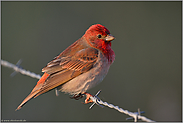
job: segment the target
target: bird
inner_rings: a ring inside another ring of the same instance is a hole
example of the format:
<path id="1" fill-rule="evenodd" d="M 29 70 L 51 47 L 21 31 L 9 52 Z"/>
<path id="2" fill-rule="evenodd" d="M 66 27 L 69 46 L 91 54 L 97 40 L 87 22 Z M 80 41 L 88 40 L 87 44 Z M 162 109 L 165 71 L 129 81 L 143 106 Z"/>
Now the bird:
<path id="1" fill-rule="evenodd" d="M 83 97 L 83 95 L 86 95 L 85 104 L 92 102 L 92 100 L 90 100 L 91 94 L 87 93 L 87 89 L 88 90 L 95 86 L 102 81 L 107 74 L 109 69 L 111 65 L 115 59 L 115 54 L 111 47 L 111 43 L 115 38 L 110 32 L 107 28 L 100 24 L 94 24 L 88 28 L 83 36 L 72 44 L 62 52 L 50 62 L 42 69 L 43 74 L 31 92 L 22 102 L 17 108 L 16 110 L 20 109 L 30 100 L 42 94 L 54 89 L 72 95 L 74 99 L 78 99 Z"/>

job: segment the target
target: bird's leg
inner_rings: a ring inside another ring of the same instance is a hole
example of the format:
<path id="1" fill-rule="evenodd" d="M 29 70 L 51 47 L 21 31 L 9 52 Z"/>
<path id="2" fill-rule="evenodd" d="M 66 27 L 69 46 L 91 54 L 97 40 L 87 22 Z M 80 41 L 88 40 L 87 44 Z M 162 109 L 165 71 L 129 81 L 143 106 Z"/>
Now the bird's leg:
<path id="1" fill-rule="evenodd" d="M 74 99 L 79 100 L 80 99 L 85 95 L 80 93 L 78 94 L 76 94 L 72 97 L 69 98 Z"/>
<path id="2" fill-rule="evenodd" d="M 74 99 L 78 100 L 81 99 L 85 94 L 86 96 L 86 98 L 84 103 L 82 104 L 86 104 L 94 102 L 90 99 L 91 95 L 93 97 L 91 94 L 84 92 L 86 93 L 80 94 L 82 93 L 76 94 L 72 97 L 69 98 Z"/>
<path id="3" fill-rule="evenodd" d="M 84 94 L 86 95 L 85 103 L 84 104 L 92 103 L 93 102 L 90 98 L 91 96 L 94 97 L 90 94 L 85 92 Z"/>

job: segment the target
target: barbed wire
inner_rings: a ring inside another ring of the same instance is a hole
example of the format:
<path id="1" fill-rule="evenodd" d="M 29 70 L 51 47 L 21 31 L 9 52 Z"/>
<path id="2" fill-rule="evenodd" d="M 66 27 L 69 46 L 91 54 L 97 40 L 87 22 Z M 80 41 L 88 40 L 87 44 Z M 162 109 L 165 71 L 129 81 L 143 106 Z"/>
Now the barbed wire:
<path id="1" fill-rule="evenodd" d="M 101 91 L 102 90 L 98 91 L 96 95 L 92 97 L 91 95 L 90 99 L 94 102 L 93 103 L 89 108 L 90 109 L 96 104 L 100 106 L 100 107 L 104 107 L 102 105 L 106 106 L 110 108 L 112 108 L 120 112 L 130 116 L 131 117 L 126 119 L 128 120 L 129 119 L 134 119 L 134 122 L 138 122 L 136 121 L 140 120 L 148 122 L 156 122 L 154 121 L 149 119 L 144 116 L 141 116 L 141 114 L 145 112 L 139 110 L 141 109 L 138 109 L 138 112 L 131 112 L 127 110 L 125 110 L 121 108 L 118 107 L 120 106 L 115 106 L 112 104 L 106 103 L 108 102 L 103 102 L 98 96 L 98 95 Z M 16 72 L 20 72 L 21 74 L 29 76 L 33 78 L 39 79 L 42 77 L 38 74 L 36 74 L 34 73 L 29 71 L 22 68 L 21 68 L 19 64 L 17 65 L 15 65 L 7 61 L 1 59 L 1 65 L 7 67 L 14 69 Z"/>
<path id="2" fill-rule="evenodd" d="M 143 116 L 141 116 L 141 113 L 145 113 L 142 111 L 141 112 L 139 108 L 138 111 L 139 112 L 131 112 L 127 110 L 125 110 L 121 108 L 118 107 L 120 106 L 115 106 L 112 104 L 106 103 L 108 102 L 104 102 L 97 96 L 101 91 L 102 90 L 98 91 L 96 95 L 92 97 L 92 95 L 90 98 L 93 102 L 94 103 L 90 106 L 89 110 L 90 109 L 95 105 L 93 104 L 96 104 L 102 107 L 101 105 L 108 106 L 106 107 L 113 108 L 118 111 L 125 114 L 130 116 L 131 117 L 133 118 L 128 118 L 126 119 L 130 119 L 134 118 L 134 120 L 136 123 L 139 119 L 140 120 L 148 122 L 156 122 L 154 121 L 149 119 Z"/>
<path id="3" fill-rule="evenodd" d="M 15 65 L 7 61 L 1 59 L 1 65 L 5 66 L 6 67 L 12 68 L 13 69 L 17 72 L 19 72 L 24 75 L 30 76 L 30 77 L 39 79 L 42 77 L 38 74 L 36 74 L 34 73 L 29 71 L 22 68 L 18 65 Z"/>

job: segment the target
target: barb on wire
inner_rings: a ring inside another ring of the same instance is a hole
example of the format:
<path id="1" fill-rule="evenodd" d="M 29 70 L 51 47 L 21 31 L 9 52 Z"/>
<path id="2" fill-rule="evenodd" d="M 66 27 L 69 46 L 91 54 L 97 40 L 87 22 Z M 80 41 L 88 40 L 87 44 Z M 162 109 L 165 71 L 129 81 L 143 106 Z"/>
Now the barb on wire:
<path id="1" fill-rule="evenodd" d="M 139 107 L 138 109 L 138 112 L 133 112 L 136 114 L 136 118 L 132 117 L 126 118 L 126 120 L 129 120 L 134 119 L 136 123 L 138 120 L 139 120 L 137 116 L 143 114 L 141 113 L 146 113 L 144 111 L 140 111 Z"/>
<path id="2" fill-rule="evenodd" d="M 100 91 L 94 96 L 89 98 L 96 104 L 99 105 L 100 104 L 106 106 L 110 108 L 113 108 L 118 111 L 125 114 L 130 116 L 134 118 L 134 119 L 136 123 L 138 119 L 139 121 L 139 119 L 143 121 L 150 122 L 156 122 L 154 121 L 149 119 L 145 117 L 140 115 L 142 112 L 143 114 L 143 110 L 141 113 L 140 110 L 137 112 L 131 112 L 127 110 L 125 110 L 121 108 L 117 107 L 119 106 L 115 106 L 112 104 L 110 104 L 106 102 L 103 102 L 97 95 L 102 91 Z M 94 105 L 93 103 L 90 107 Z"/>
<path id="3" fill-rule="evenodd" d="M 106 102 L 103 102 L 98 96 L 101 91 L 100 89 L 96 95 L 92 97 L 92 95 L 90 98 L 94 103 L 91 105 L 89 109 L 90 109 L 96 104 L 100 106 L 100 107 L 104 107 L 102 105 L 106 106 L 110 108 L 113 108 L 120 112 L 130 116 L 131 117 L 126 119 L 132 119 L 133 117 L 136 123 L 139 119 L 143 121 L 150 122 L 156 122 L 154 121 L 149 119 L 143 116 L 140 115 L 145 112 L 141 111 L 140 110 L 139 108 L 138 112 L 131 112 L 118 107 L 119 106 L 115 106 L 112 104 L 110 104 Z M 41 76 L 32 72 L 28 71 L 24 69 L 19 66 L 20 65 L 20 61 L 16 64 L 18 65 L 15 65 L 4 60 L 1 60 L 1 65 L 7 67 L 14 69 L 16 72 L 20 72 L 20 73 L 31 77 L 34 78 L 40 79 L 41 77 Z M 57 94 L 57 89 L 56 92 Z"/>
<path id="4" fill-rule="evenodd" d="M 96 104 L 103 108 L 103 106 L 96 102 L 95 103 L 92 99 L 93 103 L 89 108 L 90 109 Z M 99 95 L 101 91 L 100 89 L 95 96 L 93 96 L 97 98 L 98 94 Z M 92 98 L 91 96 L 90 98 Z M 98 98 L 98 99 L 99 99 L 100 98 Z"/>
<path id="5" fill-rule="evenodd" d="M 17 67 L 22 68 L 20 65 L 22 63 L 22 59 L 20 59 L 16 64 Z M 16 75 L 17 73 L 17 71 L 14 71 L 13 74 L 12 72 L 10 76 L 12 77 Z"/>
<path id="6" fill-rule="evenodd" d="M 20 72 L 20 73 L 31 77 L 34 78 L 40 79 L 42 77 L 39 75 L 34 73 L 21 68 L 21 67 L 18 66 L 13 64 L 1 59 L 1 65 L 14 69 L 16 72 Z"/>

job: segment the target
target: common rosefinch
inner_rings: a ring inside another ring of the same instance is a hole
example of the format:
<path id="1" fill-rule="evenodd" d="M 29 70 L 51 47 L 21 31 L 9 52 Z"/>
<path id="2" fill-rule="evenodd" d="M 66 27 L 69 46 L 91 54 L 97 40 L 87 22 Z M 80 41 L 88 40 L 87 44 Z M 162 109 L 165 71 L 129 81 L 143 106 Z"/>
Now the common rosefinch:
<path id="1" fill-rule="evenodd" d="M 37 84 L 32 91 L 23 101 L 18 107 L 16 110 L 18 110 L 26 103 L 31 99 L 36 97 L 55 88 L 60 91 L 68 93 L 75 96 L 72 97 L 77 99 L 77 98 L 84 94 L 88 95 L 84 103 L 88 103 L 92 101 L 89 98 L 90 94 L 86 93 L 87 90 L 93 87 L 100 82 L 101 82 L 108 72 L 110 66 L 113 62 L 115 58 L 115 54 L 113 50 L 111 48 L 111 42 L 115 38 L 112 36 L 107 28 L 99 24 L 95 24 L 97 25 L 92 25 L 85 33 L 83 36 L 62 52 L 61 54 L 56 57 L 50 62 L 42 70 L 44 73 L 40 80 L 37 83 Z"/>

